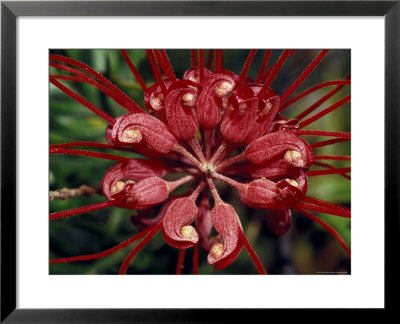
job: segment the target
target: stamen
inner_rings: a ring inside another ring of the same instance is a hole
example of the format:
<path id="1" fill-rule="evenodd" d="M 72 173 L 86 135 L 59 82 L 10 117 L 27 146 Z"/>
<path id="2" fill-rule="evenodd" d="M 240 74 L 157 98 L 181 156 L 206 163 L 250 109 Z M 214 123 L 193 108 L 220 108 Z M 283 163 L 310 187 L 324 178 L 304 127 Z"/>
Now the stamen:
<path id="1" fill-rule="evenodd" d="M 334 144 L 342 142 L 348 141 L 351 139 L 349 138 L 337 138 L 335 139 L 327 140 L 312 144 L 311 147 L 313 150 L 318 148 Z"/>
<path id="2" fill-rule="evenodd" d="M 215 53 L 215 62 L 214 71 L 219 71 L 219 70 L 223 69 L 223 55 L 222 50 L 216 50 Z"/>
<path id="3" fill-rule="evenodd" d="M 251 245 L 248 241 L 246 237 L 242 231 L 239 232 L 241 242 L 243 243 L 251 258 L 259 273 L 262 274 L 266 275 L 267 273 L 262 264 L 259 258 L 253 249 Z"/>
<path id="4" fill-rule="evenodd" d="M 105 159 L 112 160 L 120 162 L 127 162 L 131 159 L 125 157 L 112 155 L 103 153 L 87 151 L 85 150 L 70 149 L 56 148 L 50 148 L 49 154 L 61 154 L 78 155 L 92 157 L 100 158 Z"/>
<path id="5" fill-rule="evenodd" d="M 283 65 L 288 58 L 293 52 L 293 50 L 284 50 L 281 55 L 276 62 L 272 67 L 267 79 L 265 82 L 263 86 L 258 94 L 258 98 L 263 98 L 263 97 L 270 86 Z"/>
<path id="6" fill-rule="evenodd" d="M 144 111 L 128 96 L 120 89 L 116 86 L 113 83 L 96 71 L 89 66 L 83 63 L 76 60 L 65 57 L 58 55 L 52 54 L 49 56 L 51 61 L 52 60 L 58 61 L 72 65 L 77 67 L 83 70 L 93 76 L 102 83 L 106 86 L 112 91 L 116 93 L 116 95 L 122 98 L 126 101 L 131 103 L 131 107 L 135 110 L 136 114 Z"/>
<path id="7" fill-rule="evenodd" d="M 297 130 L 297 133 L 300 135 L 322 136 L 326 136 L 339 137 L 349 139 L 351 139 L 351 133 L 343 132 L 322 131 L 316 130 Z"/>
<path id="8" fill-rule="evenodd" d="M 308 125 L 317 120 L 321 118 L 327 114 L 340 107 L 351 100 L 351 95 L 349 95 L 347 96 L 328 107 L 326 108 L 320 112 L 312 116 L 299 124 L 299 128 L 303 128 Z"/>
<path id="9" fill-rule="evenodd" d="M 136 79 L 141 87 L 143 91 L 146 91 L 147 89 L 146 85 L 140 74 L 137 70 L 130 58 L 126 50 L 120 50 L 120 51 L 129 67 L 131 71 L 134 75 Z"/>
<path id="10" fill-rule="evenodd" d="M 330 50 L 322 50 L 315 58 L 310 64 L 301 74 L 289 88 L 281 97 L 279 102 L 283 103 L 300 85 L 311 73 L 322 60 L 329 51 Z"/>
<path id="11" fill-rule="evenodd" d="M 86 213 L 90 212 L 95 210 L 102 209 L 112 206 L 117 202 L 115 201 L 106 201 L 104 202 L 98 203 L 91 205 L 77 208 L 59 212 L 55 212 L 50 214 L 50 220 L 54 220 L 79 214 Z"/>
<path id="12" fill-rule="evenodd" d="M 342 85 L 337 87 L 317 101 L 307 109 L 301 113 L 295 118 L 299 120 L 301 120 L 302 119 L 315 110 L 330 98 L 343 88 L 344 85 Z M 349 80 L 350 78 L 350 73 L 346 78 L 346 80 Z"/>
<path id="13" fill-rule="evenodd" d="M 280 107 L 279 111 L 281 111 L 285 110 L 285 109 L 306 96 L 316 91 L 326 87 L 334 85 L 338 85 L 338 86 L 311 106 L 311 107 L 302 113 L 297 116 L 296 119 L 300 119 L 302 118 L 310 112 L 314 110 L 323 103 L 324 102 L 335 94 L 340 90 L 346 85 L 350 85 L 352 81 L 345 79 L 347 80 L 335 80 L 322 83 L 307 90 L 290 100 L 285 103 Z M 308 111 L 312 106 L 312 110 Z M 317 107 L 313 106 L 317 104 L 318 103 Z"/>
<path id="14" fill-rule="evenodd" d="M 296 206 L 303 209 L 315 211 L 322 213 L 338 216 L 349 218 L 351 217 L 351 212 L 336 208 L 325 207 L 312 205 L 300 202 L 296 205 Z"/>
<path id="15" fill-rule="evenodd" d="M 153 50 L 146 50 L 146 52 L 148 56 L 148 60 L 154 77 L 156 81 L 160 86 L 164 95 L 164 97 L 167 93 L 167 89 L 161 74 L 161 72 L 157 63 L 154 55 Z"/>
<path id="16" fill-rule="evenodd" d="M 199 50 L 199 72 L 200 83 L 203 82 L 204 78 L 204 50 Z"/>
<path id="17" fill-rule="evenodd" d="M 350 161 L 351 160 L 351 156 L 343 156 L 325 155 L 314 155 L 313 159 L 316 160 L 346 160 Z"/>
<path id="18" fill-rule="evenodd" d="M 191 64 L 192 68 L 196 67 L 197 66 L 196 57 L 196 50 L 191 50 Z"/>
<path id="19" fill-rule="evenodd" d="M 58 79 L 64 79 L 69 81 L 80 82 L 85 82 L 94 86 L 130 112 L 143 112 L 142 108 L 133 101 L 128 99 L 117 92 L 110 89 L 99 82 L 92 77 L 89 76 L 81 71 L 71 67 L 58 63 L 50 62 L 50 66 L 68 72 L 79 77 L 66 76 L 56 75 L 50 75 Z"/>
<path id="20" fill-rule="evenodd" d="M 250 50 L 250 52 L 248 56 L 242 69 L 241 73 L 239 77 L 238 84 L 241 84 L 244 80 L 249 69 L 252 61 L 253 61 L 254 57 L 256 54 L 257 50 Z"/>
<path id="21" fill-rule="evenodd" d="M 329 170 L 321 170 L 309 171 L 307 172 L 307 176 L 318 176 L 332 174 L 337 174 L 351 172 L 351 167 L 346 167 L 348 168 L 337 168 Z"/>
<path id="22" fill-rule="evenodd" d="M 126 258 L 120 268 L 119 273 L 120 274 L 126 274 L 126 272 L 132 260 L 136 255 L 151 239 L 160 229 L 162 225 L 162 223 L 160 223 L 154 227 L 150 232 L 130 253 Z"/>
<path id="23" fill-rule="evenodd" d="M 62 91 L 69 96 L 86 107 L 91 110 L 98 115 L 109 122 L 109 123 L 113 125 L 115 123 L 115 119 L 105 113 L 88 101 L 74 92 L 63 85 L 54 78 L 54 77 L 50 76 L 50 82 L 52 83 Z"/>
<path id="24" fill-rule="evenodd" d="M 50 259 L 50 264 L 65 263 L 69 262 L 82 261 L 97 259 L 102 258 L 111 254 L 129 245 L 135 241 L 149 232 L 154 227 L 150 227 L 135 235 L 114 247 L 102 252 L 94 254 L 87 255 L 83 255 L 71 257 L 54 259 Z"/>
<path id="25" fill-rule="evenodd" d="M 268 63 L 270 55 L 272 51 L 273 50 L 266 50 L 264 56 L 261 67 L 260 68 L 256 81 L 256 83 L 260 83 L 262 82 L 262 78 L 266 67 Z"/>

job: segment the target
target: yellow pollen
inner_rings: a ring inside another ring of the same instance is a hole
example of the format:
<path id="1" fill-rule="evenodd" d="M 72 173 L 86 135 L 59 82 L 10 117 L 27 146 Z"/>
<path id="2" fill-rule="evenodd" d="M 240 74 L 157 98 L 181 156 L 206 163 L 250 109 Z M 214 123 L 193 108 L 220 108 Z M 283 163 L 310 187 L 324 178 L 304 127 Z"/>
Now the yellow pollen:
<path id="1" fill-rule="evenodd" d="M 198 235 L 194 227 L 190 225 L 187 225 L 182 227 L 180 233 L 182 237 L 188 240 L 194 242 L 192 243 L 197 243 L 198 239 Z"/>
<path id="2" fill-rule="evenodd" d="M 192 107 L 195 105 L 195 95 L 189 92 L 187 93 L 185 93 L 182 97 L 182 102 L 185 106 Z"/>
<path id="3" fill-rule="evenodd" d="M 304 161 L 302 157 L 301 153 L 295 150 L 288 150 L 285 154 L 284 159 L 288 162 L 298 167 L 300 167 L 304 166 Z"/>
<path id="4" fill-rule="evenodd" d="M 154 97 L 150 99 L 150 105 L 151 105 L 153 109 L 158 110 L 160 110 L 163 106 L 163 100 L 162 96 L 156 96 L 158 97 Z"/>
<path id="5" fill-rule="evenodd" d="M 117 180 L 119 181 L 116 181 L 113 185 L 111 189 L 111 194 L 115 194 L 121 191 L 125 186 L 125 182 L 123 181 Z"/>
<path id="6" fill-rule="evenodd" d="M 215 259 L 219 259 L 222 255 L 224 251 L 224 245 L 221 243 L 216 243 L 212 245 L 210 249 L 210 253 Z"/>
<path id="7" fill-rule="evenodd" d="M 122 135 L 122 139 L 121 142 L 128 143 L 139 143 L 142 139 L 142 135 L 140 131 L 139 130 L 130 128 L 130 129 L 125 130 Z"/>
<path id="8" fill-rule="evenodd" d="M 294 187 L 299 188 L 299 185 L 297 181 L 293 179 L 287 178 L 284 180 L 290 184 L 290 185 Z"/>
<path id="9" fill-rule="evenodd" d="M 221 97 L 224 96 L 228 95 L 229 92 L 233 89 L 233 85 L 230 82 L 226 81 L 222 81 L 214 88 L 215 94 Z"/>

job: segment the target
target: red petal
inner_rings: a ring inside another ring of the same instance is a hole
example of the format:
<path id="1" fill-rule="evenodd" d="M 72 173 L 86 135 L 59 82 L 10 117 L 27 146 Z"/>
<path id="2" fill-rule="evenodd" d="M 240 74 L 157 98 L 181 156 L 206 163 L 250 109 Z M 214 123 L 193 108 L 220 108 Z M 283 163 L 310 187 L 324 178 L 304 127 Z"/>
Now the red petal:
<path id="1" fill-rule="evenodd" d="M 265 100 L 264 100 L 259 104 L 257 116 L 253 126 L 250 132 L 246 138 L 244 142 L 247 144 L 262 136 L 266 134 L 267 130 L 277 113 L 280 105 L 280 100 L 279 96 L 273 96 Z"/>
<path id="2" fill-rule="evenodd" d="M 215 228 L 220 235 L 222 241 L 213 243 L 210 249 L 210 253 L 207 258 L 207 262 L 210 264 L 214 264 L 221 269 L 221 266 L 226 267 L 235 260 L 241 249 L 241 244 L 238 248 L 239 242 L 239 233 L 242 229 L 239 219 L 233 207 L 228 204 L 222 204 L 214 207 L 211 213 L 212 222 Z"/>
<path id="3" fill-rule="evenodd" d="M 146 209 L 159 204 L 168 198 L 169 191 L 167 182 L 160 178 L 156 177 L 150 177 L 136 183 L 131 180 L 125 181 L 115 181 L 113 186 L 111 188 L 111 196 L 110 200 L 115 200 L 119 202 L 115 205 L 123 208 L 136 209 Z"/>
<path id="4" fill-rule="evenodd" d="M 271 133 L 262 137 L 257 139 L 247 146 L 246 151 L 246 158 L 255 164 L 259 164 L 278 158 L 284 158 L 289 163 L 297 167 L 307 167 L 311 165 L 313 156 L 311 147 L 302 139 L 293 133 L 288 131 L 278 131 L 280 132 Z"/>
<path id="5" fill-rule="evenodd" d="M 175 200 L 168 209 L 163 221 L 163 236 L 167 243 L 177 248 L 183 249 L 184 248 L 188 248 L 194 245 L 198 242 L 198 234 L 190 224 L 194 221 L 198 213 L 198 209 L 194 202 L 191 198 L 186 197 Z M 181 231 L 187 229 L 186 234 Z"/>
<path id="6" fill-rule="evenodd" d="M 285 207 L 285 203 L 280 200 L 279 191 L 275 183 L 271 181 L 262 179 L 258 179 L 253 181 L 246 185 L 246 190 L 239 192 L 242 202 L 252 207 L 258 208 L 273 209 L 271 210 L 281 209 Z"/>
<path id="7" fill-rule="evenodd" d="M 256 112 L 258 105 L 258 100 L 256 96 L 252 98 L 243 100 L 235 100 L 238 98 L 231 96 L 228 101 L 228 106 L 227 111 L 221 124 L 221 133 L 223 134 L 224 138 L 231 142 L 235 143 L 239 143 L 244 141 L 248 135 L 252 128 L 256 119 Z"/>
<path id="8" fill-rule="evenodd" d="M 211 128 L 216 126 L 220 122 L 222 107 L 222 98 L 227 96 L 233 89 L 236 83 L 236 77 L 231 71 L 221 71 L 212 74 L 206 78 L 203 84 L 203 88 L 198 98 L 197 105 L 197 110 L 198 120 L 201 126 L 205 128 Z"/>
<path id="9" fill-rule="evenodd" d="M 177 142 L 175 138 L 168 128 L 158 119 L 146 114 L 127 114 L 121 119 L 117 121 L 114 125 L 112 133 L 112 138 L 115 143 L 123 145 L 130 145 L 133 143 L 141 142 L 142 139 L 151 149 L 164 154 L 172 150 L 172 149 Z M 131 131 L 135 134 L 131 138 L 127 138 L 127 132 Z M 135 136 L 137 132 L 138 136 Z"/>
<path id="10" fill-rule="evenodd" d="M 167 173 L 163 164 L 157 161 L 151 160 L 140 160 L 132 159 L 125 163 L 119 163 L 113 166 L 107 170 L 102 180 L 102 190 L 105 197 L 110 200 L 112 195 L 112 188 L 118 180 L 128 179 L 137 182 L 144 179 L 151 177 L 162 177 Z"/>
<path id="11" fill-rule="evenodd" d="M 197 100 L 197 92 L 192 88 L 186 86 L 169 91 L 165 99 L 166 119 L 167 117 L 168 124 L 171 130 L 178 139 L 189 139 L 194 137 L 198 129 L 198 123 L 194 108 L 195 108 Z"/>

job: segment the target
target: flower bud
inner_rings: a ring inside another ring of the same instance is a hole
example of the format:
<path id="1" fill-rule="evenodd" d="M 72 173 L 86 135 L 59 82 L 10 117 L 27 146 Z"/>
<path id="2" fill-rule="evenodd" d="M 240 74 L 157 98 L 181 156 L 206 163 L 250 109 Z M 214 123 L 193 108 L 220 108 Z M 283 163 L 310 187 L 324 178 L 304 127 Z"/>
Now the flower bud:
<path id="1" fill-rule="evenodd" d="M 195 220 L 198 212 L 198 209 L 193 200 L 188 197 L 180 198 L 176 200 L 171 204 L 166 213 L 163 222 L 163 235 L 167 243 L 174 247 L 182 249 L 191 247 L 197 243 L 199 238 L 197 233 L 193 226 L 189 225 Z"/>
<path id="2" fill-rule="evenodd" d="M 169 192 L 168 183 L 162 179 L 157 177 L 151 177 L 137 182 L 130 180 L 125 181 L 119 180 L 116 181 L 111 188 L 111 196 L 109 200 L 116 200 L 118 207 L 133 209 L 146 209 L 159 204 L 168 198 Z"/>
<path id="3" fill-rule="evenodd" d="M 238 217 L 233 207 L 228 204 L 222 203 L 214 207 L 211 213 L 212 222 L 216 230 L 219 234 L 219 238 L 211 242 L 210 252 L 207 258 L 207 262 L 211 265 L 213 264 L 220 269 L 224 268 L 231 264 L 235 260 L 241 249 L 241 246 L 239 238 L 239 232 L 242 231 L 241 225 Z"/>
<path id="4" fill-rule="evenodd" d="M 233 143 L 239 143 L 245 140 L 252 128 L 256 119 L 256 112 L 258 105 L 258 98 L 254 94 L 250 86 L 236 90 L 235 93 L 230 96 L 228 100 L 228 107 L 221 124 L 221 133 L 223 134 L 224 138 Z"/>
<path id="5" fill-rule="evenodd" d="M 251 130 L 248 135 L 244 141 L 246 144 L 250 143 L 256 139 L 266 134 L 269 127 L 271 123 L 278 111 L 280 103 L 280 96 L 273 96 L 259 102 L 258 109 L 257 108 L 256 118 Z"/>
<path id="6" fill-rule="evenodd" d="M 102 182 L 102 190 L 105 197 L 110 200 L 112 195 L 122 190 L 126 185 L 125 181 L 120 181 L 123 179 L 130 180 L 134 182 L 137 182 L 150 177 L 162 177 L 167 173 L 163 164 L 155 160 L 131 159 L 127 161 L 129 162 L 118 163 L 113 166 L 107 170 L 103 177 Z"/>
<path id="7" fill-rule="evenodd" d="M 184 86 L 182 83 L 190 81 L 183 80 L 177 82 L 182 84 L 180 87 L 169 91 L 165 99 L 165 109 L 167 122 L 171 130 L 178 139 L 189 139 L 194 137 L 198 129 L 198 123 L 195 111 L 193 108 L 196 106 L 197 98 L 197 91 L 187 85 Z"/>
<path id="8" fill-rule="evenodd" d="M 202 90 L 198 97 L 197 106 L 197 113 L 199 124 L 205 128 L 211 128 L 216 126 L 220 122 L 222 106 L 222 98 L 226 97 L 234 88 L 236 84 L 236 77 L 231 71 L 219 71 L 208 76 L 204 81 Z"/>
<path id="9" fill-rule="evenodd" d="M 266 216 L 266 220 L 268 225 L 269 230 L 275 234 L 275 235 L 280 236 L 286 233 L 289 229 L 291 224 L 292 218 L 291 213 L 289 209 L 280 209 L 282 210 L 270 211 L 268 212 Z"/>
<path id="10" fill-rule="evenodd" d="M 196 228 L 197 230 L 199 235 L 199 239 L 200 243 L 206 251 L 208 251 L 210 247 L 209 242 L 209 237 L 211 233 L 212 228 L 211 213 L 208 197 L 208 195 L 204 195 L 200 204 L 199 209 L 198 215 L 196 219 Z"/>
<path id="11" fill-rule="evenodd" d="M 159 120 L 147 114 L 135 113 L 131 114 L 126 114 L 114 124 L 112 131 L 112 139 L 114 143 L 121 145 L 130 145 L 143 141 L 154 151 L 165 154 L 172 150 L 172 149 L 177 142 L 175 138 L 167 127 Z"/>
<path id="12" fill-rule="evenodd" d="M 313 156 L 311 148 L 308 143 L 293 133 L 288 131 L 278 131 L 280 132 L 271 133 L 255 140 L 247 146 L 245 153 L 248 160 L 255 164 L 261 164 L 280 157 L 290 164 L 296 167 L 308 167 L 311 165 Z"/>
<path id="13" fill-rule="evenodd" d="M 192 68 L 186 71 L 183 77 L 183 79 L 192 81 L 193 82 L 200 83 L 200 69 L 197 67 L 193 68 Z M 204 78 L 207 78 L 212 72 L 206 68 L 203 67 L 204 74 Z"/>
<path id="14" fill-rule="evenodd" d="M 281 200 L 279 196 L 280 192 L 275 183 L 269 180 L 259 179 L 253 181 L 246 185 L 244 190 L 239 191 L 240 198 L 242 202 L 251 207 L 257 208 L 261 208 L 270 209 L 274 210 L 283 208 L 285 206 L 285 202 Z"/>
<path id="15" fill-rule="evenodd" d="M 151 111 L 154 111 L 159 112 L 165 109 L 164 101 L 164 95 L 161 88 L 160 84 L 156 83 L 149 87 L 145 93 L 145 98 L 144 96 L 145 103 L 145 107 Z M 164 83 L 168 90 L 169 86 L 173 83 L 171 81 L 166 79 Z"/>

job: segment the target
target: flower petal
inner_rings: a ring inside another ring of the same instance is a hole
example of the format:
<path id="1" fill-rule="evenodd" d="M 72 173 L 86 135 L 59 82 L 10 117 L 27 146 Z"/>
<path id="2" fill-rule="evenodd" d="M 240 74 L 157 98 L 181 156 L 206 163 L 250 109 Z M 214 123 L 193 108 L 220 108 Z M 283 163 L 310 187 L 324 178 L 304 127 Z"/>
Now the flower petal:
<path id="1" fill-rule="evenodd" d="M 207 263 L 218 265 L 220 269 L 222 265 L 225 267 L 232 263 L 240 252 L 241 247 L 239 237 L 239 232 L 242 231 L 239 219 L 234 209 L 231 205 L 223 203 L 214 207 L 211 213 L 212 222 L 215 228 L 220 235 L 220 238 L 216 239 L 210 248 L 210 252 L 207 258 Z"/>
<path id="2" fill-rule="evenodd" d="M 126 114 L 123 118 L 117 121 L 114 125 L 112 133 L 113 141 L 118 144 L 129 145 L 143 141 L 152 149 L 163 154 L 170 152 L 177 142 L 177 141 L 166 125 L 156 118 L 146 114 Z"/>
<path id="3" fill-rule="evenodd" d="M 211 128 L 216 126 L 220 122 L 222 107 L 222 98 L 227 97 L 230 92 L 234 89 L 236 82 L 236 76 L 232 72 L 223 70 L 212 74 L 205 79 L 203 83 L 203 88 L 198 98 L 197 105 L 197 112 L 199 124 L 205 128 Z"/>
<path id="4" fill-rule="evenodd" d="M 309 144 L 292 132 L 286 131 L 280 131 L 266 135 L 257 139 L 247 146 L 245 153 L 248 160 L 255 164 L 260 164 L 278 158 L 284 158 L 289 163 L 297 167 L 307 167 L 311 165 L 313 156 L 311 148 Z"/>
<path id="5" fill-rule="evenodd" d="M 194 245 L 198 242 L 198 235 L 195 229 L 190 225 L 195 219 L 198 213 L 198 209 L 193 200 L 189 197 L 185 197 L 176 200 L 171 204 L 166 213 L 163 222 L 163 236 L 167 243 L 177 248 L 183 249 L 188 248 Z"/>

